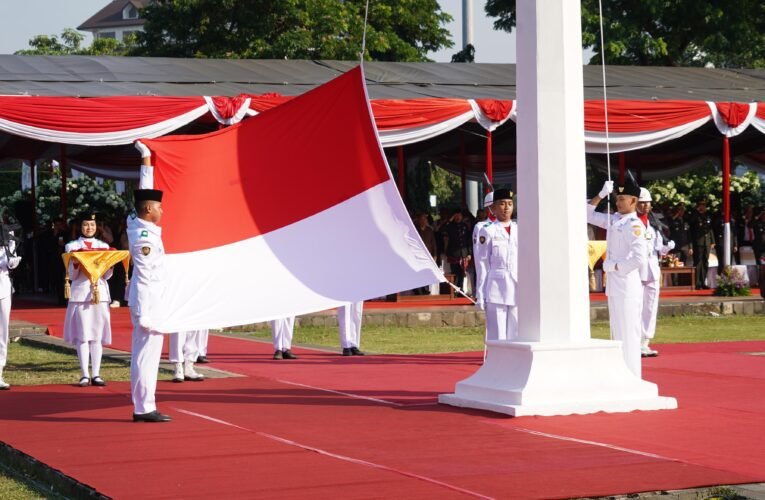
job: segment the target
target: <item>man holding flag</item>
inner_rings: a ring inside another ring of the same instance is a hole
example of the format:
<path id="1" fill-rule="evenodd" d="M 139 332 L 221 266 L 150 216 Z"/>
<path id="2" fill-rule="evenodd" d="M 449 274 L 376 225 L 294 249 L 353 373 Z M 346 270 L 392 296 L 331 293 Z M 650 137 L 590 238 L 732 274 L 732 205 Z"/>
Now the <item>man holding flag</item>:
<path id="1" fill-rule="evenodd" d="M 161 306 L 164 287 L 164 248 L 161 236 L 161 228 L 157 225 L 162 217 L 162 191 L 153 189 L 138 189 L 134 191 L 135 199 L 135 211 L 128 216 L 127 227 L 130 254 L 134 264 L 132 277 L 128 291 L 128 295 L 133 325 L 131 367 L 131 392 L 134 405 L 133 422 L 168 422 L 172 418 L 157 411 L 155 400 L 156 387 L 163 340 L 163 334 L 153 329 L 153 319 Z"/>

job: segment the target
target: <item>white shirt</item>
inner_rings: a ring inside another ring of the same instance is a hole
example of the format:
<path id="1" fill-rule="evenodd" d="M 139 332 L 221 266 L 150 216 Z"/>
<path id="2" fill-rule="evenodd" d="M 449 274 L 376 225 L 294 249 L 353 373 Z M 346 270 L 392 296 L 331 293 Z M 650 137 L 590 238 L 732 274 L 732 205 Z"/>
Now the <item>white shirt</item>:
<path id="1" fill-rule="evenodd" d="M 9 271 L 17 267 L 20 260 L 20 257 L 9 259 L 6 253 L 5 248 L 0 246 L 0 300 L 9 297 L 12 293 L 12 286 Z M 16 242 L 12 240 L 9 240 L 8 245 L 10 252 L 14 252 Z"/>
<path id="2" fill-rule="evenodd" d="M 70 302 L 92 302 L 92 289 L 90 280 L 85 272 L 81 272 L 81 266 L 75 266 L 76 262 L 73 258 L 69 263 L 68 270 L 68 275 L 71 280 L 70 291 Z M 95 238 L 87 238 L 81 237 L 66 244 L 65 249 L 67 253 L 75 251 L 86 250 L 107 250 L 110 248 L 108 244 Z M 109 269 L 98 281 L 99 297 L 99 302 L 111 302 L 108 285 L 106 281 L 112 276 L 113 270 Z"/>
<path id="3" fill-rule="evenodd" d="M 516 223 L 510 222 L 510 235 L 500 221 L 493 221 L 481 225 L 477 234 L 477 240 L 474 245 L 474 255 L 476 271 L 476 301 L 481 302 L 510 305 L 515 305 L 515 291 L 518 279 L 518 228 Z"/>
<path id="4" fill-rule="evenodd" d="M 133 261 L 133 271 L 128 289 L 128 300 L 133 313 L 139 317 L 152 318 L 158 319 L 164 291 L 164 279 L 165 275 L 164 258 L 165 253 L 161 235 L 161 228 L 153 223 L 139 218 L 134 212 L 128 216 L 127 225 L 127 232 L 130 254 Z"/>
<path id="5" fill-rule="evenodd" d="M 603 270 L 609 275 L 606 290 L 607 296 L 641 299 L 643 294 L 640 272 L 642 267 L 647 266 L 648 254 L 646 247 L 645 228 L 635 212 L 628 214 L 614 214 L 611 218 L 611 224 L 609 228 L 607 215 L 595 211 L 595 206 L 587 203 L 587 218 L 589 223 L 607 229 L 607 251 L 606 258 L 603 264 Z"/>

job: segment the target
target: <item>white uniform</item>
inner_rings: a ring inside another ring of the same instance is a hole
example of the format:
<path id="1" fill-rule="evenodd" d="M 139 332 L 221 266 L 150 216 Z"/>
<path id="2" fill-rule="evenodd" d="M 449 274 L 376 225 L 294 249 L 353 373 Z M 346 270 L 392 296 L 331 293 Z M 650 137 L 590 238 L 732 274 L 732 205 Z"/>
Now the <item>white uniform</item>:
<path id="1" fill-rule="evenodd" d="M 107 280 L 112 276 L 113 270 L 109 269 L 98 281 L 99 303 L 92 304 L 93 294 L 90 280 L 73 259 L 69 261 L 68 274 L 71 280 L 70 297 L 65 316 L 64 327 L 64 340 L 70 344 L 74 345 L 77 351 L 83 378 L 90 378 L 88 366 L 92 362 L 93 377 L 100 377 L 100 369 L 103 350 L 102 346 L 112 344 L 109 305 L 111 301 Z M 81 237 L 66 244 L 65 253 L 83 250 L 106 250 L 110 248 L 108 244 L 95 238 Z"/>
<path id="2" fill-rule="evenodd" d="M 646 265 L 647 253 L 645 246 L 644 226 L 635 213 L 623 215 L 615 214 L 611 217 L 611 227 L 608 226 L 608 215 L 595 212 L 595 206 L 587 203 L 588 223 L 607 229 L 607 255 L 602 267 L 607 274 L 606 294 L 608 298 L 610 325 L 613 338 L 622 342 L 623 354 L 627 366 L 636 376 L 641 377 L 641 357 L 640 344 L 642 328 L 641 317 L 643 298 L 643 289 L 640 277 L 640 270 Z"/>
<path id="3" fill-rule="evenodd" d="M 474 254 L 476 270 L 476 303 L 485 305 L 487 340 L 511 340 L 518 335 L 518 314 L 515 294 L 518 280 L 518 228 L 516 223 L 510 222 L 510 232 L 498 221 L 484 223 L 479 229 L 474 247 Z"/>
<path id="4" fill-rule="evenodd" d="M 209 335 L 209 329 L 203 329 L 198 331 L 197 338 L 197 348 L 198 356 L 202 356 L 207 357 L 207 350 Z"/>
<path id="5" fill-rule="evenodd" d="M 162 295 L 164 291 L 164 249 L 161 237 L 161 228 L 153 223 L 139 218 L 134 213 L 128 216 L 127 225 L 127 233 L 131 257 L 133 261 L 133 272 L 128 290 L 128 297 L 133 325 L 131 367 L 131 392 L 136 414 L 150 413 L 156 410 L 155 395 L 160 358 L 162 349 L 163 337 L 162 333 L 150 329 L 153 315 L 157 314 L 162 304 Z"/>
<path id="6" fill-rule="evenodd" d="M 270 321 L 271 322 L 273 346 L 276 351 L 281 351 L 290 350 L 294 331 L 295 316 Z"/>
<path id="7" fill-rule="evenodd" d="M 0 247 L 0 385 L 2 385 L 2 369 L 6 365 L 9 336 L 9 328 L 11 304 L 11 296 L 13 292 L 9 271 L 17 267 L 21 259 L 20 257 L 7 257 L 5 248 Z M 15 251 L 15 241 L 10 240 L 8 245 L 11 252 Z"/>
<path id="8" fill-rule="evenodd" d="M 199 338 L 201 330 L 191 330 L 193 331 L 175 332 L 169 335 L 169 361 L 173 363 L 181 363 L 185 361 L 195 362 L 199 354 Z"/>
<path id="9" fill-rule="evenodd" d="M 360 301 L 337 307 L 337 316 L 339 328 L 339 336 L 341 348 L 345 349 L 347 348 L 360 347 L 360 341 L 364 302 Z"/>
<path id="10" fill-rule="evenodd" d="M 85 342 L 97 341 L 105 345 L 111 344 L 111 334 L 109 304 L 111 300 L 107 281 L 112 275 L 113 269 L 107 270 L 103 277 L 98 280 L 99 304 L 92 304 L 93 295 L 90 280 L 73 259 L 69 262 L 68 273 L 71 280 L 71 291 L 64 324 L 64 341 L 74 345 Z M 65 253 L 86 249 L 106 250 L 110 248 L 108 244 L 95 238 L 81 237 L 65 245 Z"/>
<path id="11" fill-rule="evenodd" d="M 642 332 L 641 339 L 653 339 L 655 335 L 656 325 L 656 321 L 658 310 L 661 273 L 659 262 L 659 256 L 667 254 L 670 249 L 664 242 L 661 233 L 658 231 L 649 223 L 645 230 L 644 236 L 646 241 L 645 247 L 647 255 L 646 264 L 640 269 L 640 275 L 643 286 Z"/>

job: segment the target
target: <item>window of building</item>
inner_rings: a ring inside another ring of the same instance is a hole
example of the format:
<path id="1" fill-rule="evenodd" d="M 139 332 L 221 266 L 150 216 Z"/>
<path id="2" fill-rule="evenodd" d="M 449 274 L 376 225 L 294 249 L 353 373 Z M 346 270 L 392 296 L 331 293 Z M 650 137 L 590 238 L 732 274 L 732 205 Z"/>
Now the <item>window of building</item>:
<path id="1" fill-rule="evenodd" d="M 133 5 L 127 5 L 123 10 L 123 19 L 135 19 L 139 18 L 138 11 Z"/>
<path id="2" fill-rule="evenodd" d="M 96 33 L 96 38 L 103 39 L 107 39 L 105 38 L 112 39 L 116 39 L 116 33 L 112 31 L 108 32 L 100 32 Z"/>

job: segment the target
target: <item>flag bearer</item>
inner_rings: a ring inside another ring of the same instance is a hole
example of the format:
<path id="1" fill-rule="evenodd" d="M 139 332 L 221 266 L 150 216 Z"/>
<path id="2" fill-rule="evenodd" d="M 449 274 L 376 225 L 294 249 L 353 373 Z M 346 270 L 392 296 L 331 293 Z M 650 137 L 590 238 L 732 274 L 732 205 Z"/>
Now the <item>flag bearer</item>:
<path id="1" fill-rule="evenodd" d="M 273 360 L 293 359 L 297 359 L 296 355 L 292 353 L 291 348 L 292 341 L 294 330 L 295 316 L 277 319 L 271 321 L 272 335 L 272 339 L 275 352 L 273 356 Z"/>
<path id="2" fill-rule="evenodd" d="M 636 212 L 640 189 L 635 183 L 627 183 L 617 188 L 616 205 L 618 213 L 612 215 L 609 226 L 609 217 L 605 214 L 595 212 L 596 205 L 613 191 L 613 181 L 606 181 L 598 196 L 594 197 L 587 206 L 588 223 L 607 229 L 607 253 L 602 268 L 607 274 L 606 294 L 608 298 L 610 328 L 614 339 L 622 342 L 623 355 L 627 366 L 637 377 L 641 377 L 641 355 L 640 346 L 642 331 L 641 315 L 643 300 L 643 288 L 639 272 L 647 263 L 647 252 L 645 248 L 645 229 Z"/>
<path id="3" fill-rule="evenodd" d="M 364 301 L 358 301 L 341 306 L 337 308 L 337 316 L 339 328 L 339 337 L 343 356 L 365 355 L 359 348 L 360 344 L 361 329 Z"/>
<path id="4" fill-rule="evenodd" d="M 100 369 L 103 352 L 103 345 L 111 345 L 110 304 L 111 300 L 107 281 L 112 275 L 113 270 L 109 269 L 98 281 L 99 294 L 97 303 L 93 303 L 93 292 L 89 278 L 75 259 L 70 259 L 67 273 L 71 280 L 69 300 L 65 316 L 63 337 L 66 342 L 75 346 L 80 363 L 81 375 L 78 385 L 84 387 L 89 385 L 100 386 L 107 385 L 100 375 Z M 80 237 L 66 244 L 65 252 L 96 250 L 109 250 L 109 244 L 97 238 L 97 214 L 87 213 L 80 218 Z M 89 362 L 92 366 L 92 380 L 89 368 Z"/>
<path id="5" fill-rule="evenodd" d="M 158 225 L 162 216 L 162 191 L 151 189 L 139 189 L 134 191 L 135 197 L 135 211 L 128 216 L 127 227 L 130 254 L 133 261 L 133 273 L 128 292 L 128 297 L 133 325 L 131 365 L 131 390 L 134 407 L 133 422 L 168 422 L 172 418 L 157 411 L 155 400 L 156 385 L 164 335 L 154 329 L 154 319 L 161 314 L 162 296 L 165 285 L 164 247 L 161 237 L 161 229 Z"/>

